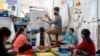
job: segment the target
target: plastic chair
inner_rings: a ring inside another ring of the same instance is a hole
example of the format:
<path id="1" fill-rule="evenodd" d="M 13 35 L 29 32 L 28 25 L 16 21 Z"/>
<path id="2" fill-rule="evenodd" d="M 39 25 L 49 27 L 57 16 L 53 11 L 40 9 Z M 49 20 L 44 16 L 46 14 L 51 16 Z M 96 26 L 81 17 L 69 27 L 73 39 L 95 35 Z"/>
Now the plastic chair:
<path id="1" fill-rule="evenodd" d="M 65 32 L 61 32 L 60 34 L 56 34 L 55 37 L 56 37 L 55 44 L 56 47 L 60 47 L 60 42 L 58 40 L 59 35 L 65 35 Z"/>

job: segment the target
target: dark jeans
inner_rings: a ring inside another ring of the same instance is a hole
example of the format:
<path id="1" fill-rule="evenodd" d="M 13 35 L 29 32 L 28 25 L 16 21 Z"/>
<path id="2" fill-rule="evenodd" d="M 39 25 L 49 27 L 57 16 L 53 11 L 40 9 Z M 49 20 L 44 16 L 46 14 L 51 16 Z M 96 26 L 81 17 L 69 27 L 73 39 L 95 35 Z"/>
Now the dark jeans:
<path id="1" fill-rule="evenodd" d="M 23 46 L 19 48 L 19 53 L 23 53 L 28 50 L 32 49 L 32 46 L 30 45 L 23 45 Z"/>
<path id="2" fill-rule="evenodd" d="M 91 56 L 87 54 L 89 53 L 85 53 L 87 52 L 81 50 L 77 50 L 76 53 L 76 55 L 87 56 Z"/>

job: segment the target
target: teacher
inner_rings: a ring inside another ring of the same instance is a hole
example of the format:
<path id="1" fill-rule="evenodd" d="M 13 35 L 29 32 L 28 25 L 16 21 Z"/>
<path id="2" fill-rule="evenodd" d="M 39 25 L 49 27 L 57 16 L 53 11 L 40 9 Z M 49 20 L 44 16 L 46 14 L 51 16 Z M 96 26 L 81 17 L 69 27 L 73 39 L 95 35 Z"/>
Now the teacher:
<path id="1" fill-rule="evenodd" d="M 48 29 L 47 28 L 46 33 L 48 33 L 48 36 L 49 34 L 51 44 L 52 44 L 52 40 L 50 35 L 52 34 L 57 35 L 55 34 L 60 34 L 60 33 L 62 30 L 62 20 L 60 15 L 59 14 L 59 9 L 60 11 L 59 7 L 54 7 L 53 11 L 54 9 L 54 13 L 55 19 L 53 20 L 51 20 L 49 16 L 46 17 L 50 20 L 48 21 L 42 20 L 50 24 L 54 24 L 56 26 L 52 29 Z"/>

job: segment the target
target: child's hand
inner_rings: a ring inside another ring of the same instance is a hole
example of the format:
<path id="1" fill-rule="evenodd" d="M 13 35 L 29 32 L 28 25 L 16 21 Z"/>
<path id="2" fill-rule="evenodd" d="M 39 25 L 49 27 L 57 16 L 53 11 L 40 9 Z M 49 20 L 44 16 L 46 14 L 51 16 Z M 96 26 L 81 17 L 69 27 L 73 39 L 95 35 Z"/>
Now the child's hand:
<path id="1" fill-rule="evenodd" d="M 44 19 L 40 19 L 44 22 L 46 21 Z"/>
<path id="2" fill-rule="evenodd" d="M 42 46 L 37 47 L 42 50 L 44 47 Z"/>
<path id="3" fill-rule="evenodd" d="M 48 46 L 45 46 L 44 49 L 48 48 Z"/>
<path id="4" fill-rule="evenodd" d="M 41 48 L 43 48 L 42 44 L 40 47 Z"/>

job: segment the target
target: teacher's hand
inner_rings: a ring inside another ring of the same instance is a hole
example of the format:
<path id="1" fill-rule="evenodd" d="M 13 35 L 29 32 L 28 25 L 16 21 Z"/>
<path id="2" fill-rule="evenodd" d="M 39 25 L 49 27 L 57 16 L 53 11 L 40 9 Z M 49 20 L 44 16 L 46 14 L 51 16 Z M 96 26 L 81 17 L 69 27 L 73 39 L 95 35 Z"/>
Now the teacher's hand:
<path id="1" fill-rule="evenodd" d="M 46 18 L 50 18 L 48 14 L 45 14 L 45 16 Z"/>
<path id="2" fill-rule="evenodd" d="M 44 22 L 46 21 L 44 19 L 40 19 Z"/>
<path id="3" fill-rule="evenodd" d="M 45 14 L 45 17 L 49 19 L 51 22 L 51 20 L 48 14 Z"/>

